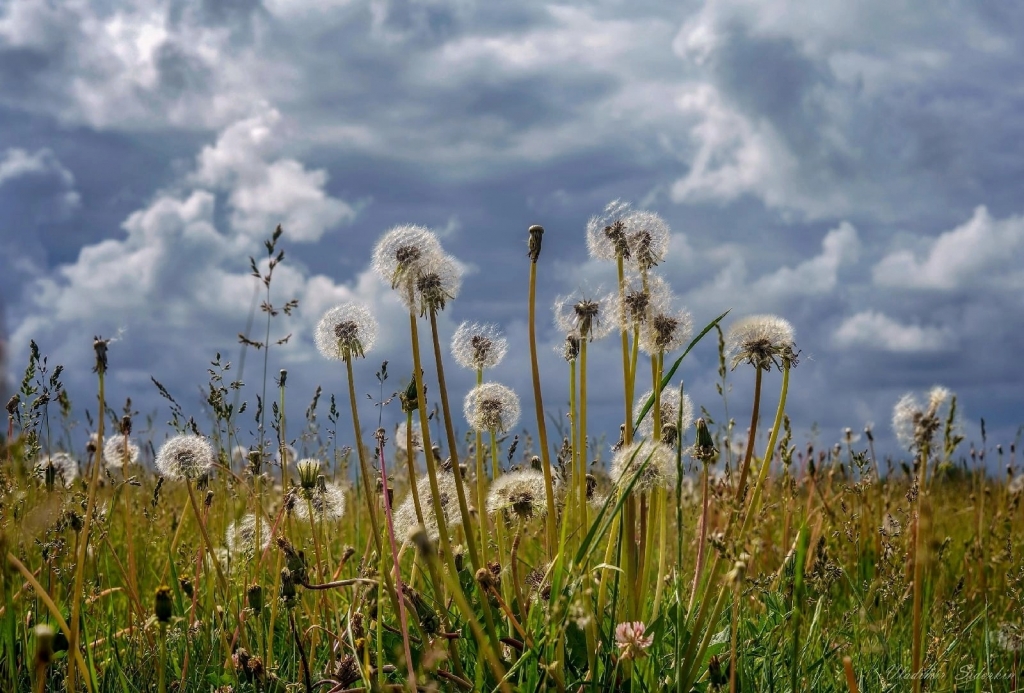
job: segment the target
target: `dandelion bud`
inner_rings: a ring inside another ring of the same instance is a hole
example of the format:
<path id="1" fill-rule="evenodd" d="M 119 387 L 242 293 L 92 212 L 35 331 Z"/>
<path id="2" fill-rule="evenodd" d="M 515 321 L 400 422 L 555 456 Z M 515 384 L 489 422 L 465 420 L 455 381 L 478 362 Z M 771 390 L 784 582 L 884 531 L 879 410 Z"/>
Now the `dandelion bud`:
<path id="1" fill-rule="evenodd" d="M 544 232 L 544 228 L 539 225 L 531 225 L 528 230 L 529 237 L 528 240 L 528 255 L 532 263 L 537 263 L 540 255 L 542 243 L 542 239 Z"/>
<path id="2" fill-rule="evenodd" d="M 155 598 L 154 613 L 157 619 L 161 623 L 166 623 L 170 621 L 173 611 L 173 606 L 170 587 L 162 586 L 155 591 Z"/>
<path id="3" fill-rule="evenodd" d="M 46 624 L 39 624 L 33 630 L 36 640 L 36 645 L 35 658 L 37 666 L 45 667 L 51 663 L 54 653 L 55 630 L 50 626 Z"/>
<path id="4" fill-rule="evenodd" d="M 279 372 L 278 384 L 280 388 L 285 388 L 288 374 L 288 371 L 285 369 L 281 369 Z"/>
<path id="5" fill-rule="evenodd" d="M 254 613 L 259 614 L 263 608 L 263 589 L 259 584 L 253 583 L 247 589 L 246 594 L 248 606 Z"/>
<path id="6" fill-rule="evenodd" d="M 574 334 L 569 334 L 566 338 L 562 351 L 562 355 L 565 360 L 570 363 L 575 361 L 578 359 L 580 351 L 580 338 Z"/>
<path id="7" fill-rule="evenodd" d="M 8 401 L 6 405 L 6 410 L 10 418 L 15 418 L 18 411 L 18 408 L 20 401 L 19 395 L 13 395 Z"/>
<path id="8" fill-rule="evenodd" d="M 132 420 L 130 416 L 126 414 L 122 418 L 120 424 L 121 431 L 122 435 L 127 436 L 131 435 L 132 427 Z"/>
<path id="9" fill-rule="evenodd" d="M 95 365 L 93 371 L 100 374 L 104 374 L 108 367 L 107 351 L 110 339 L 105 340 L 99 336 L 95 336 L 93 346 L 95 354 Z"/>
<path id="10" fill-rule="evenodd" d="M 418 410 L 418 401 L 415 374 L 411 379 L 406 389 L 399 396 L 403 413 L 409 413 Z"/>
<path id="11" fill-rule="evenodd" d="M 698 418 L 696 422 L 696 440 L 691 453 L 694 458 L 706 462 L 713 461 L 719 452 L 715 447 L 713 438 L 703 418 Z"/>
<path id="12" fill-rule="evenodd" d="M 292 571 L 286 567 L 281 569 L 281 577 L 280 596 L 285 602 L 286 606 L 292 606 L 297 595 L 297 591 L 294 577 Z"/>
<path id="13" fill-rule="evenodd" d="M 179 579 L 179 586 L 181 590 L 186 597 L 190 599 L 193 597 L 193 585 L 191 579 L 187 577 L 183 577 Z"/>
<path id="14" fill-rule="evenodd" d="M 296 466 L 298 472 L 301 488 L 309 492 L 317 486 L 317 478 L 320 473 L 321 467 L 321 462 L 313 458 L 306 458 L 299 461 Z"/>

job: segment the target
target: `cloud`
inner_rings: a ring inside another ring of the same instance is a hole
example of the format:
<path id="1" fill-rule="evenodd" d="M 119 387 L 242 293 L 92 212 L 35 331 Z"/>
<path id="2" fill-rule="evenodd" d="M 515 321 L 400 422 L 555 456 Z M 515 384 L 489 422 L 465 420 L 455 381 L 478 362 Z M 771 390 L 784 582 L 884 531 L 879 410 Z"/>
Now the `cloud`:
<path id="1" fill-rule="evenodd" d="M 833 342 L 839 349 L 865 349 L 869 351 L 883 351 L 906 354 L 938 352 L 950 349 L 955 343 L 952 333 L 944 327 L 930 327 L 915 325 L 905 325 L 880 312 L 867 310 L 855 314 L 845 319 L 833 334 Z"/>
<path id="2" fill-rule="evenodd" d="M 951 291 L 980 286 L 991 286 L 997 282 L 1004 288 L 1024 288 L 1024 269 L 1020 265 L 1019 259 L 1024 251 L 1024 216 L 1012 216 L 1001 220 L 993 219 L 985 206 L 978 206 L 968 221 L 928 242 L 922 254 L 908 249 L 896 250 L 885 256 L 873 269 L 873 282 L 879 286 L 900 288 Z"/>

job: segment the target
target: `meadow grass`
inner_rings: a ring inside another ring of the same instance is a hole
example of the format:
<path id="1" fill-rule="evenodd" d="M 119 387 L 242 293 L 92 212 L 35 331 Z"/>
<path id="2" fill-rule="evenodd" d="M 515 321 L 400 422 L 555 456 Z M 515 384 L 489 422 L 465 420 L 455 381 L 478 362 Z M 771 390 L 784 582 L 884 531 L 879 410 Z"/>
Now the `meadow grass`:
<path id="1" fill-rule="evenodd" d="M 266 243 L 267 257 L 250 265 L 264 297 L 262 339 L 239 338 L 263 357 L 261 394 L 254 404 L 238 401 L 242 385 L 218 354 L 211 363 L 203 424 L 154 381 L 170 408 L 174 436 L 137 434 L 130 401 L 118 412 L 105 399 L 105 376 L 117 367 L 116 344 L 95 338 L 98 416 L 86 415 L 92 436 L 84 452 L 74 445 L 75 414 L 61 376 L 34 344 L 19 392 L 8 404 L 8 428 L 0 454 L 0 689 L 12 691 L 382 691 L 386 690 L 627 691 L 1021 691 L 1021 650 L 1024 643 L 1024 487 L 1014 445 L 992 445 L 966 451 L 953 393 L 935 387 L 922 404 L 909 395 L 895 404 L 894 424 L 905 458 L 876 460 L 871 429 L 821 451 L 794 439 L 785 404 L 800 359 L 791 325 L 777 316 L 707 317 L 698 335 L 657 270 L 667 251 L 667 226 L 655 215 L 614 203 L 587 225 L 588 249 L 614 266 L 616 289 L 606 297 L 588 292 L 556 301 L 556 323 L 565 333 L 565 381 L 541 383 L 537 342 L 537 275 L 542 269 L 543 227 L 528 229 L 528 319 L 534 414 L 523 424 L 517 393 L 486 378 L 509 348 L 497 326 L 464 324 L 449 351 L 439 338 L 438 317 L 459 294 L 459 266 L 424 227 L 395 227 L 374 250 L 373 265 L 408 308 L 412 375 L 397 394 L 405 423 L 399 432 L 363 426 L 353 377 L 374 347 L 378 326 L 367 307 L 345 303 L 324 315 L 314 338 L 326 360 L 324 387 L 339 390 L 323 422 L 319 388 L 299 425 L 286 420 L 287 372 L 270 379 L 272 359 L 288 340 L 273 338 L 276 321 L 291 314 L 295 301 L 273 305 L 273 269 L 284 260 L 279 228 Z M 616 331 L 621 352 L 622 424 L 611 454 L 601 442 L 609 432 L 588 429 L 588 384 L 609 374 L 588 373 L 588 345 Z M 715 423 L 703 401 L 699 419 L 681 383 L 692 348 L 713 350 L 718 337 L 718 388 L 727 416 Z M 477 376 L 472 393 L 448 393 L 444 364 L 451 358 Z M 568 422 L 548 431 L 543 392 L 567 392 Z M 729 401 L 730 384 L 741 377 L 754 381 L 752 402 Z M 376 371 L 381 406 L 392 397 L 386 361 Z M 746 435 L 737 437 L 729 408 L 751 412 Z M 258 426 L 253 441 L 240 436 L 239 417 L 248 411 Z M 462 403 L 471 434 L 459 439 L 458 403 Z M 439 379 L 425 384 L 421 364 L 430 362 Z M 337 447 L 350 430 L 354 449 Z"/>

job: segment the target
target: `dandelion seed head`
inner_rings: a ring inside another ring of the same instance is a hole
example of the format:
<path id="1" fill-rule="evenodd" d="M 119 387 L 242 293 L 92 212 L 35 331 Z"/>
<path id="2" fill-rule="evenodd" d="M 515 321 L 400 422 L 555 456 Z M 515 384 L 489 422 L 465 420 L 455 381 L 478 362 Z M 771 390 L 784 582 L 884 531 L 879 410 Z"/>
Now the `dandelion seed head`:
<path id="1" fill-rule="evenodd" d="M 526 520 L 543 515 L 546 507 L 546 487 L 543 473 L 532 469 L 523 469 L 502 475 L 492 483 L 487 496 L 486 505 L 487 512 L 492 515 L 501 511 L 508 511 L 520 519 Z"/>
<path id="2" fill-rule="evenodd" d="M 945 387 L 935 386 L 929 392 L 927 398 L 928 405 L 923 405 L 914 393 L 906 393 L 899 399 L 893 409 L 892 426 L 898 441 L 905 449 L 919 451 L 929 446 L 933 437 L 942 425 L 945 413 L 944 406 L 955 398 L 953 393 Z"/>
<path id="3" fill-rule="evenodd" d="M 754 315 L 737 320 L 729 329 L 726 336 L 726 352 L 731 355 L 733 369 L 742 362 L 746 362 L 762 370 L 769 370 L 773 364 L 781 370 L 785 365 L 796 366 L 797 354 L 795 350 L 795 333 L 791 324 L 782 318 L 774 315 Z"/>
<path id="4" fill-rule="evenodd" d="M 466 321 L 460 324 L 452 338 L 451 350 L 456 362 L 465 368 L 472 370 L 480 370 L 497 366 L 504 358 L 508 349 L 508 341 L 502 334 L 498 325 L 475 323 Z"/>
<path id="5" fill-rule="evenodd" d="M 229 524 L 225 536 L 225 542 L 229 553 L 236 556 L 241 555 L 251 558 L 256 552 L 257 527 L 259 528 L 260 552 L 264 551 L 270 544 L 271 536 L 271 528 L 268 522 L 263 518 L 251 513 Z"/>
<path id="6" fill-rule="evenodd" d="M 555 323 L 563 332 L 576 334 L 580 339 L 595 340 L 608 335 L 616 326 L 616 297 L 610 294 L 596 297 L 581 290 L 567 296 L 558 297 L 554 305 Z"/>
<path id="7" fill-rule="evenodd" d="M 372 349 L 377 337 L 379 326 L 369 309 L 360 303 L 348 302 L 332 308 L 325 313 L 315 328 L 314 337 L 315 345 L 322 356 L 331 360 L 345 360 L 346 358 L 365 357 L 365 353 Z"/>
<path id="8" fill-rule="evenodd" d="M 421 315 L 444 310 L 448 301 L 453 300 L 458 296 L 462 279 L 462 268 L 453 256 L 442 253 L 438 253 L 430 256 L 418 264 L 414 271 L 416 275 L 412 293 L 402 293 L 403 299 L 409 309 L 418 309 Z"/>
<path id="9" fill-rule="evenodd" d="M 670 239 L 670 230 L 664 219 L 654 212 L 646 211 L 632 211 L 622 219 L 628 250 L 628 259 L 638 270 L 645 272 L 662 262 L 668 252 Z"/>
<path id="10" fill-rule="evenodd" d="M 615 453 L 612 460 L 611 475 L 614 482 L 624 491 L 635 476 L 639 474 L 633 488 L 634 493 L 646 492 L 659 487 L 670 489 L 674 488 L 676 476 L 676 463 L 674 451 L 662 442 L 643 439 L 622 448 Z"/>
<path id="11" fill-rule="evenodd" d="M 434 510 L 431 486 L 429 477 L 424 476 L 417 483 L 417 491 L 423 516 L 423 528 L 428 538 L 433 542 L 439 541 L 440 535 L 439 523 Z M 452 473 L 438 473 L 437 478 L 440 504 L 446 526 L 449 526 L 460 517 L 455 479 Z M 393 512 L 393 522 L 396 536 L 407 542 L 418 532 L 420 524 L 416 515 L 413 497 L 411 491 L 403 502 Z"/>
<path id="12" fill-rule="evenodd" d="M 48 475 L 52 474 L 54 480 L 61 480 L 65 486 L 70 485 L 78 476 L 78 461 L 66 452 L 60 451 L 48 456 L 44 455 L 39 458 L 33 468 L 33 472 L 35 476 L 45 481 L 48 479 Z"/>
<path id="13" fill-rule="evenodd" d="M 396 289 L 405 284 L 406 289 L 402 293 L 411 293 L 410 284 L 414 282 L 417 274 L 415 270 L 432 256 L 444 253 L 435 233 L 421 225 L 401 225 L 392 228 L 381 237 L 374 248 L 372 258 L 372 267 L 382 279 Z"/>
<path id="14" fill-rule="evenodd" d="M 311 506 L 314 520 L 322 522 L 341 519 L 345 513 L 346 503 L 344 491 L 334 484 L 325 482 L 317 485 L 309 492 L 296 500 L 294 507 L 295 516 L 300 520 L 309 521 Z"/>
<path id="15" fill-rule="evenodd" d="M 694 406 L 688 394 L 684 393 L 681 398 L 678 388 L 668 387 L 661 391 L 661 422 L 663 426 L 667 424 L 676 425 L 681 408 L 682 412 L 682 426 L 685 431 L 694 421 Z M 644 436 L 650 438 L 653 434 L 653 405 L 652 410 L 645 416 L 639 427 L 639 432 Z M 634 421 L 639 417 L 645 404 L 655 394 L 652 388 L 638 397 L 634 409 Z"/>
<path id="16" fill-rule="evenodd" d="M 587 224 L 586 231 L 587 246 L 591 258 L 605 260 L 616 260 L 619 256 L 628 260 L 630 249 L 627 241 L 625 219 L 630 209 L 630 203 L 616 199 L 608 203 L 601 214 L 591 217 Z"/>
<path id="17" fill-rule="evenodd" d="M 521 413 L 519 398 L 511 388 L 497 383 L 484 383 L 473 388 L 467 395 L 464 401 L 464 412 L 467 420 L 474 429 L 483 432 L 507 433 L 517 424 Z"/>
<path id="18" fill-rule="evenodd" d="M 129 466 L 137 463 L 140 452 L 139 447 L 129 439 L 126 444 L 125 435 L 115 435 L 105 440 L 103 455 L 104 461 L 108 469 L 112 471 L 117 471 L 122 470 L 125 466 Z"/>
<path id="19" fill-rule="evenodd" d="M 693 330 L 692 317 L 688 311 L 682 310 L 676 312 L 660 311 L 652 314 L 642 327 L 640 333 L 640 348 L 646 353 L 654 355 L 673 352 L 681 348 L 690 340 Z"/>
<path id="20" fill-rule="evenodd" d="M 556 345 L 554 352 L 560 356 L 568 363 L 574 362 L 578 359 L 580 352 L 580 339 L 576 334 L 569 333 L 563 343 Z"/>
<path id="21" fill-rule="evenodd" d="M 399 423 L 393 438 L 396 446 L 399 450 L 407 452 L 408 434 L 411 430 L 412 436 L 412 447 L 414 451 L 422 451 L 423 447 L 421 432 L 418 426 L 408 426 L 407 422 L 403 421 Z"/>
<path id="22" fill-rule="evenodd" d="M 164 443 L 157 454 L 155 464 L 161 475 L 169 479 L 194 481 L 207 474 L 214 465 L 214 454 L 211 446 L 205 437 L 191 434 L 180 434 L 171 438 Z"/>
<path id="23" fill-rule="evenodd" d="M 1022 494 L 1024 491 L 1024 474 L 1019 474 L 1014 476 L 1008 485 L 1008 493 L 1012 496 L 1016 496 Z"/>

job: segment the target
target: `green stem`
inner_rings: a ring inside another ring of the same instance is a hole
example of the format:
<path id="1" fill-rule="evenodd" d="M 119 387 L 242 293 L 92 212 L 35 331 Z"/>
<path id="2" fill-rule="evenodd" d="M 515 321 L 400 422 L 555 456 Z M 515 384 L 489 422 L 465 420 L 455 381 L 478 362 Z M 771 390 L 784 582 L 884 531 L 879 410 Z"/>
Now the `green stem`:
<path id="1" fill-rule="evenodd" d="M 537 349 L 536 330 L 536 291 L 537 263 L 535 255 L 530 264 L 528 307 L 528 331 L 530 348 L 532 379 L 538 432 L 545 486 L 547 509 L 545 521 L 547 550 L 550 556 L 557 544 L 556 513 L 550 457 L 542 397 Z"/>

